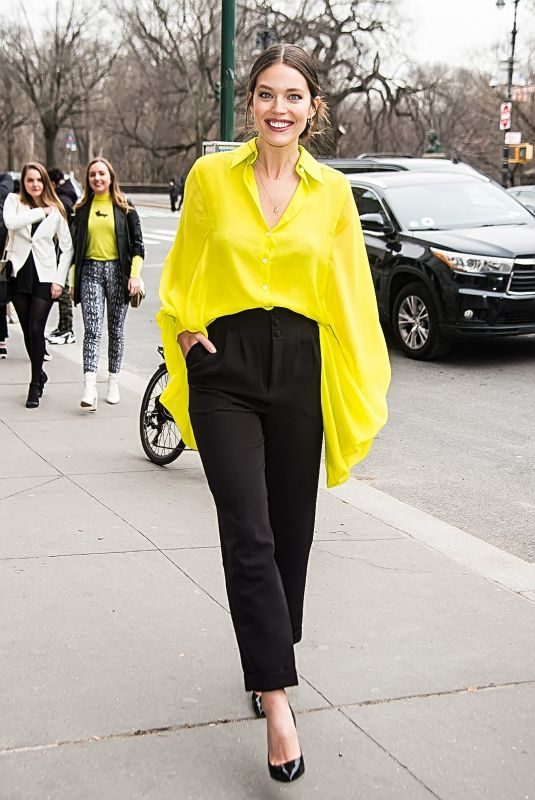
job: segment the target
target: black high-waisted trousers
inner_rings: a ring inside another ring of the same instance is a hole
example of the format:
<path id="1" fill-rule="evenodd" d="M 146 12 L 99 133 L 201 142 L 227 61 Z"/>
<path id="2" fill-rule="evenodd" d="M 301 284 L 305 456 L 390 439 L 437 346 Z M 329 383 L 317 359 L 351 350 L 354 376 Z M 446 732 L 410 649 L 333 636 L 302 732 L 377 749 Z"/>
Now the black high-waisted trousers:
<path id="1" fill-rule="evenodd" d="M 217 319 L 208 327 L 208 334 L 218 351 L 212 355 L 200 344 L 195 344 L 187 354 L 191 421 L 208 483 L 217 507 L 224 570 L 230 609 L 243 667 L 246 690 L 270 691 L 297 683 L 293 644 L 301 639 L 304 593 L 308 560 L 313 534 L 323 430 L 320 391 L 321 360 L 317 322 L 283 308 L 267 311 L 257 308 Z"/>

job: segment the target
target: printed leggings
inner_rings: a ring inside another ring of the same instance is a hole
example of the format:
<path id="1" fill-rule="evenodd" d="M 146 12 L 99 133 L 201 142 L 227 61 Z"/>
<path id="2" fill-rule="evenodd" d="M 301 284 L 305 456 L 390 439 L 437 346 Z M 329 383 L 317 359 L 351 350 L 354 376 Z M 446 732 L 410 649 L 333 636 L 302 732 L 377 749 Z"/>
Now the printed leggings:
<path id="1" fill-rule="evenodd" d="M 124 348 L 124 326 L 128 303 L 125 303 L 123 282 L 121 268 L 118 261 L 104 261 L 86 260 L 83 265 L 80 282 L 81 303 L 84 326 L 83 357 L 83 372 L 97 372 L 104 317 L 105 304 L 107 308 L 108 338 L 108 368 L 110 373 L 116 373 L 120 371 Z"/>

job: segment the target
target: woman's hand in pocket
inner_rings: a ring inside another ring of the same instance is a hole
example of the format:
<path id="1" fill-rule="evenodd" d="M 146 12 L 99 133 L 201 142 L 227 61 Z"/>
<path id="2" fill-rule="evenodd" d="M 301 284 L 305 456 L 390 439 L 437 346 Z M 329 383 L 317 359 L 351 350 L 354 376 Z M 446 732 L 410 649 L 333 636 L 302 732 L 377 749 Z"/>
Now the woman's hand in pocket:
<path id="1" fill-rule="evenodd" d="M 215 354 L 216 349 L 212 342 L 201 332 L 196 332 L 184 331 L 177 335 L 177 341 L 185 359 L 190 349 L 197 343 L 202 344 L 208 352 Z"/>

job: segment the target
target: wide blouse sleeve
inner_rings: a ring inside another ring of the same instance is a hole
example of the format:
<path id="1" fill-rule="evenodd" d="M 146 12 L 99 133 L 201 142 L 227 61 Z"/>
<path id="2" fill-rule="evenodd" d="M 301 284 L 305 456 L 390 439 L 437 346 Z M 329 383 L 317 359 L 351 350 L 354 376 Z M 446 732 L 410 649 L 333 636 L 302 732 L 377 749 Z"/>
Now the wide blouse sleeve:
<path id="1" fill-rule="evenodd" d="M 184 359 L 177 341 L 177 335 L 187 329 L 188 303 L 196 304 L 190 293 L 192 278 L 200 262 L 207 238 L 208 224 L 206 211 L 196 165 L 194 165 L 187 178 L 179 227 L 175 241 L 164 262 L 159 290 L 162 306 L 157 315 L 157 320 L 161 329 L 165 359 L 169 375 L 169 381 L 161 400 L 173 416 L 187 445 L 195 447 L 194 438 L 188 415 L 183 415 L 184 403 L 179 403 L 179 399 L 187 390 L 187 377 Z M 206 328 L 195 328 L 206 334 Z"/>
<path id="2" fill-rule="evenodd" d="M 390 379 L 390 369 L 387 350 L 379 320 L 376 299 L 359 219 L 349 183 L 347 183 L 347 196 L 334 234 L 330 269 L 325 296 L 325 312 L 330 324 L 320 327 L 322 355 L 322 403 L 325 433 L 327 481 L 328 486 L 335 486 L 347 480 L 352 466 L 365 457 L 375 436 L 387 420 L 386 395 Z"/>

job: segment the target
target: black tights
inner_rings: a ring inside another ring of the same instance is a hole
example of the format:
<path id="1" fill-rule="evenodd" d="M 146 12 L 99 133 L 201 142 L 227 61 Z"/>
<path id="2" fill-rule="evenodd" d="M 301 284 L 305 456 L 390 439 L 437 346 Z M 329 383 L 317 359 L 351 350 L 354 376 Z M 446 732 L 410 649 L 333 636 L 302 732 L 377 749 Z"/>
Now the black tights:
<path id="1" fill-rule="evenodd" d="M 46 324 L 52 305 L 52 300 L 46 300 L 29 294 L 17 293 L 12 298 L 23 332 L 26 349 L 31 363 L 31 383 L 39 383 L 41 375 L 45 349 L 45 342 L 44 333 Z"/>

